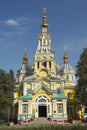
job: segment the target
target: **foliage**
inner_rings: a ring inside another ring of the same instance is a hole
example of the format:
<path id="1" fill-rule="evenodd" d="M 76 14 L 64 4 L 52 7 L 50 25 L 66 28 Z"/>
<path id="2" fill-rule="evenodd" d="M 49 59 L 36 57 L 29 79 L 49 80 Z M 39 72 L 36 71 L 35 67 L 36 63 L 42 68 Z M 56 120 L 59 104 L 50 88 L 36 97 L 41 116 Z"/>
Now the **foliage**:
<path id="1" fill-rule="evenodd" d="M 1 69 L 0 70 L 0 118 L 3 119 L 7 119 L 10 113 L 11 108 L 13 101 L 13 94 L 15 82 L 14 76 L 14 72 L 12 70 L 8 71 L 10 72 L 8 73 L 5 71 Z"/>
<path id="2" fill-rule="evenodd" d="M 77 95 L 79 99 L 81 102 L 81 103 L 86 104 L 87 102 L 87 48 L 84 48 L 82 54 L 81 53 L 80 58 L 77 64 L 76 68 L 77 68 L 76 73 L 77 79 L 78 77 L 77 91 Z"/>

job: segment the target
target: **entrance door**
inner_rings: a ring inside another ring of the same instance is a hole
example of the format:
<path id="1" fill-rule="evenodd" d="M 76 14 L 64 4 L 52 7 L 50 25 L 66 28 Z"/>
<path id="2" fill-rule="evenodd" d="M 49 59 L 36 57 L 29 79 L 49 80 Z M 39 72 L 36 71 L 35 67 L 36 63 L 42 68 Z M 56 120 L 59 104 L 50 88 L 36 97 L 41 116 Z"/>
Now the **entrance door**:
<path id="1" fill-rule="evenodd" d="M 47 117 L 47 106 L 40 106 L 38 107 L 39 109 L 39 117 Z"/>

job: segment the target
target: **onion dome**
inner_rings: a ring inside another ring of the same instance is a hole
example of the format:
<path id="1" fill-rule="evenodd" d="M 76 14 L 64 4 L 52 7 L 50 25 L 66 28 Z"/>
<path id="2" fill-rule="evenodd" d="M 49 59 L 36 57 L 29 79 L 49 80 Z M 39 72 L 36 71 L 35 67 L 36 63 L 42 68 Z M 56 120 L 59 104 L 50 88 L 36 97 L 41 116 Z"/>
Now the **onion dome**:
<path id="1" fill-rule="evenodd" d="M 42 21 L 41 27 L 47 27 L 48 29 L 48 23 L 46 21 L 47 17 L 46 12 L 46 8 L 44 8 L 43 19 L 43 23 Z"/>
<path id="2" fill-rule="evenodd" d="M 62 64 L 60 68 L 60 72 L 70 73 L 75 71 L 74 70 L 72 66 L 68 63 L 68 57 L 66 53 L 66 48 L 64 48 L 64 52 L 63 61 L 63 66 Z"/>
<path id="3" fill-rule="evenodd" d="M 61 65 L 60 70 L 60 71 L 64 72 L 62 71 L 67 71 L 65 72 L 69 71 L 67 72 L 72 71 L 74 70 L 72 66 L 68 63 Z"/>
<path id="4" fill-rule="evenodd" d="M 64 63 L 68 63 L 68 57 L 66 53 L 66 48 L 64 46 L 64 52 L 63 61 Z"/>
<path id="5" fill-rule="evenodd" d="M 23 63 L 26 64 L 27 64 L 28 58 L 26 54 L 26 48 L 25 51 L 23 58 Z"/>

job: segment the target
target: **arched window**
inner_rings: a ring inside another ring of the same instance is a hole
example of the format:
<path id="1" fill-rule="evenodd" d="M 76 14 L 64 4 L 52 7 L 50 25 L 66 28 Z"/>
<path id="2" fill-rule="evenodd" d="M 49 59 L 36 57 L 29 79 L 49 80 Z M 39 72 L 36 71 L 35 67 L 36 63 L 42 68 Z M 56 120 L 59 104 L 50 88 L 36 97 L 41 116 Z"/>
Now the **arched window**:
<path id="1" fill-rule="evenodd" d="M 51 62 L 49 62 L 49 68 L 51 68 Z"/>
<path id="2" fill-rule="evenodd" d="M 37 67 L 39 70 L 39 62 L 37 62 Z"/>
<path id="3" fill-rule="evenodd" d="M 39 102 L 46 102 L 46 100 L 42 98 L 42 99 L 39 100 Z"/>
<path id="4" fill-rule="evenodd" d="M 47 67 L 47 66 L 46 62 L 44 62 L 41 64 L 45 67 Z"/>

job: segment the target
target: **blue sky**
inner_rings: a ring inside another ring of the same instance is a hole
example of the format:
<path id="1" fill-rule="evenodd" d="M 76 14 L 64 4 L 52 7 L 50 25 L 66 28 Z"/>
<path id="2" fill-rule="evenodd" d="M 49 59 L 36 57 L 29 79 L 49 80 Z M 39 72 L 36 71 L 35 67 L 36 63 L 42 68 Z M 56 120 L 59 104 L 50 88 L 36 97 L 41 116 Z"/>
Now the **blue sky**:
<path id="1" fill-rule="evenodd" d="M 61 65 L 63 62 L 62 58 L 63 56 L 64 50 L 64 46 L 66 46 L 69 59 L 69 63 L 75 68 L 76 65 L 80 55 L 85 47 L 87 47 L 87 0 L 0 0 L 0 68 L 5 70 L 8 71 L 11 69 L 13 69 L 15 73 L 20 67 L 22 63 L 22 59 L 24 54 L 24 49 L 27 48 L 27 54 L 29 59 L 29 63 L 33 63 L 33 56 L 38 44 L 38 36 L 41 32 L 41 30 L 40 26 L 42 22 L 42 20 L 43 8 L 46 7 L 47 9 L 47 21 L 49 25 L 48 32 L 50 35 L 51 33 L 52 43 L 51 43 L 54 53 L 55 51 L 55 58 L 57 62 Z"/>

